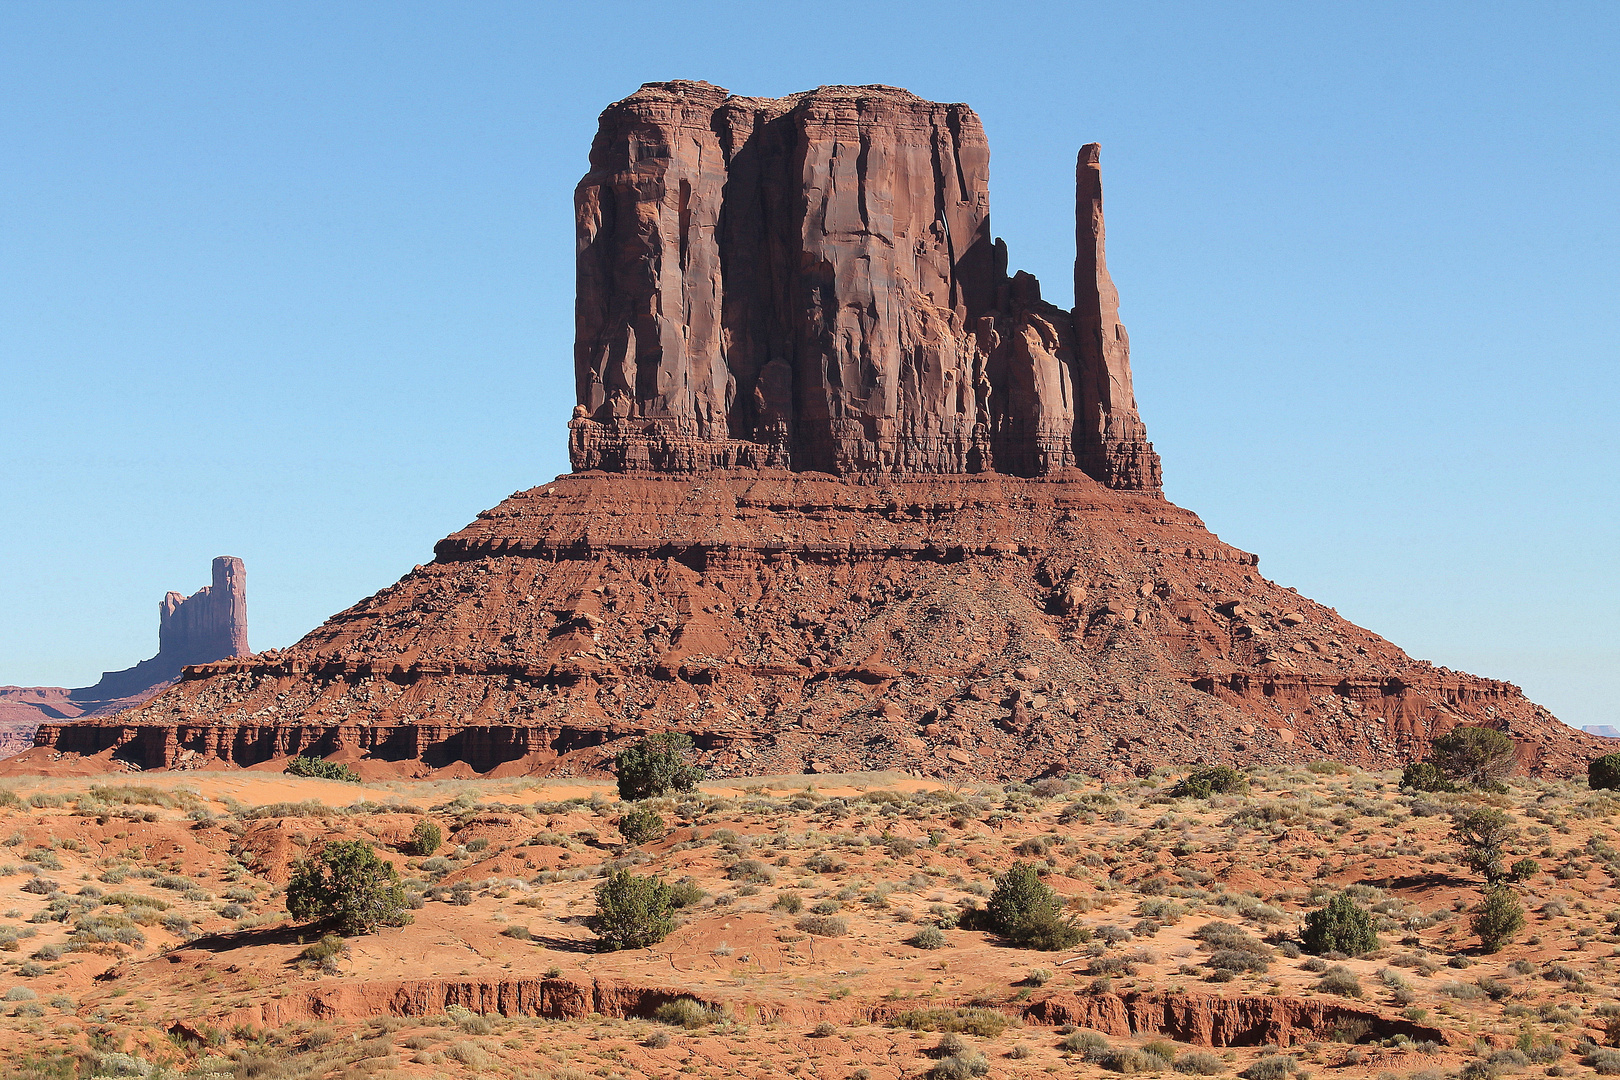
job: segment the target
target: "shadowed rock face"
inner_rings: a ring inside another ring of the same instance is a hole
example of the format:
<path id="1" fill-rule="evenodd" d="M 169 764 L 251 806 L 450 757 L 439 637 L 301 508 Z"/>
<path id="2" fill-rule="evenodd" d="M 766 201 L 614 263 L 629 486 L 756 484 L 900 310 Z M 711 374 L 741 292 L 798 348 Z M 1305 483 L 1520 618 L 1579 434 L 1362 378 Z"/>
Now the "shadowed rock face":
<path id="1" fill-rule="evenodd" d="M 1131 395 L 1128 347 L 1105 264 L 1096 145 L 1081 150 L 1077 209 L 1077 308 L 1071 313 L 1044 302 L 1033 276 L 1008 277 L 1006 248 L 989 233 L 988 144 L 978 117 L 966 105 L 933 103 L 889 86 L 827 87 L 780 99 L 738 98 L 704 82 L 649 83 L 603 112 L 588 172 L 576 191 L 578 274 L 575 353 L 578 401 L 569 444 L 574 470 L 690 472 L 716 468 L 784 468 L 798 471 L 936 474 L 993 472 L 1035 477 L 1078 467 L 1113 488 L 1158 491 L 1160 470 Z"/>

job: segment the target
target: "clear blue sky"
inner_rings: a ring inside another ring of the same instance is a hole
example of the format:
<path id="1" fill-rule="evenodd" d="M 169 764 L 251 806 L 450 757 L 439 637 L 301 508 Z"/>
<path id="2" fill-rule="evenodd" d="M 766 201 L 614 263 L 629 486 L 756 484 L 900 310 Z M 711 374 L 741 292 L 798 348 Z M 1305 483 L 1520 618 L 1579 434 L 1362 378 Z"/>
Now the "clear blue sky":
<path id="1" fill-rule="evenodd" d="M 702 78 L 744 94 L 775 95 L 829 83 L 887 83 L 978 109 L 992 138 L 994 231 L 1062 304 L 1072 256 L 1072 162 L 1082 141 L 1102 142 L 1112 266 L 1132 337 L 1140 407 L 1165 463 L 1166 491 L 1230 542 L 1261 555 L 1261 570 L 1433 661 L 1515 681 L 1571 723 L 1620 723 L 1620 480 L 1620 210 L 1620 8 L 1612 3 L 953 4 L 107 3 L 10 0 L 0 18 L 0 683 L 82 685 L 156 651 L 156 603 L 167 589 L 196 590 L 218 553 L 247 560 L 253 646 L 280 646 L 431 557 L 432 544 L 505 496 L 565 470 L 573 288 L 571 199 L 601 107 L 652 79 Z"/>

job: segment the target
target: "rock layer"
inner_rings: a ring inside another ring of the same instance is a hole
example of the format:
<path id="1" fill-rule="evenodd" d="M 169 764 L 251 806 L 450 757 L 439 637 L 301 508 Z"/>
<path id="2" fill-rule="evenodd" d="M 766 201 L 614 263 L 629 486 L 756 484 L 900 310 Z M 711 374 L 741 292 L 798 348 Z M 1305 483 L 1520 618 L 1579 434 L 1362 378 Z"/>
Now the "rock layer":
<path id="1" fill-rule="evenodd" d="M 774 468 L 835 473 L 941 474 L 989 471 L 1036 477 L 1078 466 L 1110 487 L 1156 492 L 1160 469 L 1136 410 L 1117 295 L 1106 270 L 1097 146 L 1081 150 L 1077 191 L 1076 307 L 1071 313 L 1043 301 L 1034 277 L 1007 274 L 1007 249 L 989 233 L 989 147 L 978 117 L 966 105 L 932 103 L 890 86 L 826 87 L 780 99 L 734 97 L 704 82 L 651 83 L 603 112 L 588 172 L 576 192 L 578 263 L 575 360 L 579 402 L 569 439 L 574 470 L 693 472 L 717 468 Z"/>
<path id="2" fill-rule="evenodd" d="M 1461 723 L 1491 723 L 1519 739 L 1526 769 L 1567 775 L 1581 769 L 1600 740 L 1563 726 L 1510 685 L 1433 667 L 1259 574 L 1256 557 L 1219 541 L 1194 515 L 1150 494 L 1113 491 L 1077 471 L 1038 480 L 989 474 L 855 484 L 814 473 L 712 471 L 699 480 L 669 475 L 575 474 L 512 497 L 436 547 L 436 559 L 321 626 L 290 649 L 193 668 L 163 696 L 109 722 L 42 727 L 38 741 L 56 752 L 114 755 L 148 769 L 225 761 L 246 766 L 306 752 L 421 775 L 441 768 L 498 775 L 592 773 L 603 768 L 619 740 L 670 727 L 693 733 L 716 772 L 760 774 L 895 768 L 924 774 L 1016 778 L 1073 772 L 1124 774 L 1172 763 L 1338 760 L 1382 768 L 1420 756 L 1433 736 Z"/>

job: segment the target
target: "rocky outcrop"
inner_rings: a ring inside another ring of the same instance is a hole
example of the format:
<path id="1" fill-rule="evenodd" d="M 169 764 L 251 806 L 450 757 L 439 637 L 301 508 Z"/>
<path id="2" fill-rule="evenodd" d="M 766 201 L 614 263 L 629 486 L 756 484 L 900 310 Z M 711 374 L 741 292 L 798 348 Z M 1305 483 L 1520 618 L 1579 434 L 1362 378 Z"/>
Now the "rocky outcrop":
<path id="1" fill-rule="evenodd" d="M 1071 313 L 1044 302 L 1034 277 L 1007 274 L 1007 251 L 989 232 L 989 147 L 978 117 L 965 105 L 932 103 L 890 86 L 828 87 L 779 99 L 735 97 L 705 82 L 651 83 L 603 112 L 588 172 L 576 191 L 578 262 L 575 359 L 579 402 L 569 441 L 575 470 L 685 472 L 762 467 L 834 473 L 937 474 L 992 472 L 1039 477 L 1077 466 L 1112 488 L 1157 492 L 1160 467 L 1135 409 L 1126 340 L 1105 263 L 1097 146 L 1081 150 L 1077 204 L 1076 307 Z"/>
<path id="2" fill-rule="evenodd" d="M 144 702 L 177 679 L 184 667 L 248 654 L 244 563 L 239 558 L 222 556 L 212 560 L 212 582 L 189 597 L 170 591 L 159 604 L 159 652 L 153 657 L 121 671 L 106 672 L 94 686 L 71 689 L 55 687 L 0 687 L 0 758 L 15 754 L 32 746 L 39 725 L 111 715 Z"/>
<path id="3" fill-rule="evenodd" d="M 324 623 L 290 649 L 192 667 L 161 697 L 112 720 L 45 725 L 32 752 L 156 768 L 260 764 L 307 752 L 353 763 L 364 775 L 601 774 L 621 741 L 668 728 L 690 733 L 714 774 L 788 774 L 883 768 L 970 779 L 1146 774 L 1166 764 L 1305 762 L 1327 757 L 1377 769 L 1406 763 L 1457 724 L 1486 724 L 1511 734 L 1527 772 L 1576 776 L 1605 741 L 1565 726 L 1510 685 L 1436 667 L 1260 575 L 1257 557 L 1229 546 L 1159 494 L 1159 466 L 1134 407 L 1128 342 L 1106 265 L 1097 147 L 1082 149 L 1077 170 L 1076 308 L 1066 312 L 1043 301 L 1034 277 L 1011 275 L 988 229 L 987 144 L 973 111 L 885 87 L 829 87 L 783 99 L 740 98 L 703 83 L 652 83 L 605 111 L 578 196 L 579 281 L 576 369 L 581 403 L 568 431 L 575 472 L 511 497 L 435 547 L 435 560 Z"/>

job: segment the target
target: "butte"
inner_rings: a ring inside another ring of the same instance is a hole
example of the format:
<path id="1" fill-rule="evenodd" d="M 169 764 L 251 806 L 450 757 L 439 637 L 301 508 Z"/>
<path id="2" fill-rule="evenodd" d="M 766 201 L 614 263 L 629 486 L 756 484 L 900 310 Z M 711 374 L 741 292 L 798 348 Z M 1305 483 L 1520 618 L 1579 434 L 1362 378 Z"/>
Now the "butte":
<path id="1" fill-rule="evenodd" d="M 1075 308 L 1053 306 L 989 231 L 988 140 L 974 111 L 882 86 L 831 86 L 779 99 L 739 97 L 704 82 L 652 83 L 605 109 L 577 195 L 577 316 L 570 474 L 507 499 L 437 545 L 434 561 L 330 619 L 290 648 L 192 667 L 160 697 L 115 717 L 42 726 L 35 748 L 152 769 L 223 763 L 268 766 L 295 752 L 351 761 L 364 776 L 599 773 L 620 740 L 663 729 L 691 733 L 713 774 L 771 774 L 882 769 L 991 780 L 1081 772 L 1115 775 L 1172 766 L 1337 759 L 1377 769 L 1420 757 L 1433 737 L 1459 724 L 1487 724 L 1513 736 L 1527 771 L 1568 776 L 1601 750 L 1602 741 L 1563 725 L 1511 685 L 1434 667 L 1260 574 L 1256 557 L 1224 543 L 1160 493 L 1160 465 L 1135 406 L 1127 338 L 1106 264 L 1098 146 L 1081 148 L 1076 166 Z"/>

